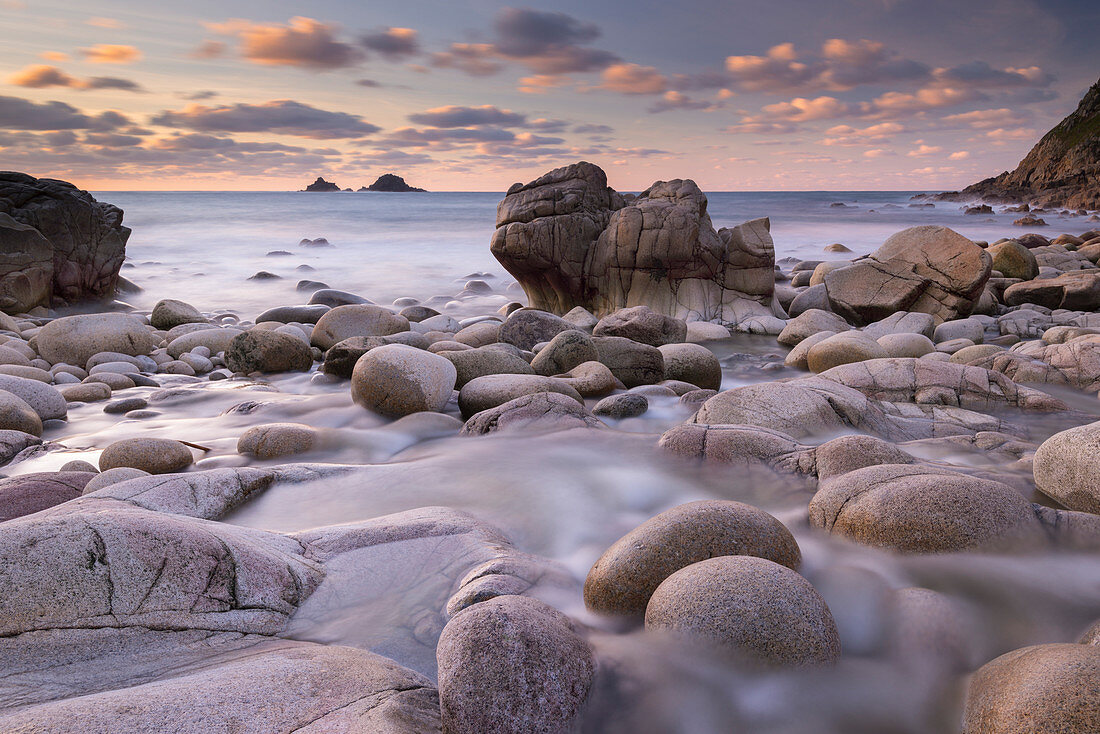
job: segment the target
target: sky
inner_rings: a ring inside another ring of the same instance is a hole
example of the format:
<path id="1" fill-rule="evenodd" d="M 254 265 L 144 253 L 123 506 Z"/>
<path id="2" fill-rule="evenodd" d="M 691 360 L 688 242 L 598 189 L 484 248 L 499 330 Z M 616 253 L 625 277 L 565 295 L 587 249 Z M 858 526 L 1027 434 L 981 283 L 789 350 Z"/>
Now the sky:
<path id="1" fill-rule="evenodd" d="M 428 190 L 500 191 L 566 163 L 584 159 L 604 167 L 613 188 L 640 191 L 659 179 L 692 178 L 705 190 L 951 190 L 1014 167 L 1044 132 L 1069 113 L 1100 74 L 1100 3 L 1095 0 L 708 0 L 601 2 L 569 0 L 533 5 L 485 0 L 288 0 L 153 2 L 149 0 L 0 0 L 0 27 L 6 46 L 0 65 L 0 168 L 63 179 L 92 190 L 298 190 L 319 177 L 356 189 L 391 171 Z"/>

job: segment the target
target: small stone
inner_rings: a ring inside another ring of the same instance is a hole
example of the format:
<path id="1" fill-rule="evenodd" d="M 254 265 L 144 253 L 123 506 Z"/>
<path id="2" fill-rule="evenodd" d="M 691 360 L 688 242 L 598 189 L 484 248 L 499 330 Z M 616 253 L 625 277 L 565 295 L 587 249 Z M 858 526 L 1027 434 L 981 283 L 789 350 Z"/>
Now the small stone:
<path id="1" fill-rule="evenodd" d="M 158 302 L 154 307 L 150 316 L 150 322 L 153 327 L 158 329 L 167 330 L 182 324 L 193 323 L 207 323 L 208 321 L 195 307 L 182 301 L 171 299 L 165 299 Z"/>
<path id="2" fill-rule="evenodd" d="M 95 381 L 80 384 L 64 386 L 59 390 L 67 402 L 80 402 L 85 403 L 96 402 L 110 399 L 112 395 L 112 390 L 110 386 L 104 382 Z"/>
<path id="3" fill-rule="evenodd" d="M 129 467 L 119 467 L 108 469 L 95 475 L 84 487 L 82 494 L 88 494 L 98 490 L 121 482 L 146 476 L 151 476 L 149 472 L 144 471 L 140 469 Z"/>
<path id="4" fill-rule="evenodd" d="M 122 414 L 146 408 L 149 405 L 146 399 L 139 397 L 132 397 L 113 401 L 104 406 L 103 412 L 110 414 Z"/>
<path id="5" fill-rule="evenodd" d="M 193 457 L 190 449 L 181 442 L 169 439 L 153 438 L 132 438 L 118 441 L 109 445 L 102 453 L 99 460 L 99 468 L 104 471 L 119 467 L 127 467 L 140 469 L 151 474 L 161 474 L 179 472 L 184 470 L 193 463 Z"/>
<path id="6" fill-rule="evenodd" d="M 252 427 L 242 434 L 237 443 L 237 452 L 243 454 L 250 454 L 262 459 L 270 459 L 308 452 L 314 448 L 318 439 L 316 429 L 306 425 L 294 423 L 277 423 Z"/>

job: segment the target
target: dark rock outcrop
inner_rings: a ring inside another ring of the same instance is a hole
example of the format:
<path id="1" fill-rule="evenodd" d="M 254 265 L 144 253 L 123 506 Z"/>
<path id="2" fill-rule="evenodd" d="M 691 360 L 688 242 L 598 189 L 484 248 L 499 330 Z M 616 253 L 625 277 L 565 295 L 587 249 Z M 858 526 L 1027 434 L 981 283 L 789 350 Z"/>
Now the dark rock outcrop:
<path id="1" fill-rule="evenodd" d="M 490 251 L 523 286 L 532 307 L 562 315 L 578 305 L 601 316 L 624 307 L 645 305 L 658 313 L 687 320 L 719 321 L 741 331 L 777 333 L 782 327 L 774 301 L 774 250 L 767 219 L 754 220 L 730 229 L 715 230 L 707 212 L 707 198 L 692 180 L 660 181 L 629 201 L 607 185 L 605 172 L 591 163 L 580 162 L 554 170 L 527 184 L 514 184 L 498 207 L 497 225 Z"/>
<path id="2" fill-rule="evenodd" d="M 122 225 L 123 211 L 115 206 L 97 201 L 89 194 L 64 181 L 36 178 L 18 172 L 0 172 L 0 309 L 14 314 L 41 305 L 50 305 L 52 299 L 65 303 L 106 298 L 114 295 L 125 254 L 125 245 L 131 230 Z"/>
<path id="3" fill-rule="evenodd" d="M 303 191 L 308 192 L 337 192 L 341 191 L 338 185 L 332 182 L 328 182 L 322 177 L 318 177 L 315 182 L 307 186 Z"/>
<path id="4" fill-rule="evenodd" d="M 1071 209 L 1100 209 L 1100 80 L 1089 89 L 1076 110 L 1047 133 L 1032 149 L 1015 170 L 974 184 L 958 192 L 943 194 L 938 197 L 950 200 L 985 199 L 1004 202 L 1026 201 L 1035 203 L 1042 207 L 1065 207 Z"/>
<path id="5" fill-rule="evenodd" d="M 409 186 L 402 177 L 392 174 L 384 174 L 378 177 L 374 183 L 369 186 L 360 188 L 360 192 L 368 191 L 381 192 L 426 192 L 425 189 Z"/>

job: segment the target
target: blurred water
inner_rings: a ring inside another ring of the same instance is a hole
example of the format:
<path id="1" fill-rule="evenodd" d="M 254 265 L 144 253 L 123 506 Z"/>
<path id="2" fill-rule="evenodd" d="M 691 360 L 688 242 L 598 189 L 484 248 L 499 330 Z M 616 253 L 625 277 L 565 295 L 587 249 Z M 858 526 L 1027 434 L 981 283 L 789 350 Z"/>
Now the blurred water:
<path id="1" fill-rule="evenodd" d="M 487 271 L 497 276 L 489 281 L 501 294 L 510 277 L 488 251 L 500 192 L 400 194 L 261 192 L 96 192 L 96 198 L 121 206 L 133 231 L 127 248 L 128 264 L 122 274 L 147 289 L 126 298 L 131 304 L 147 308 L 163 297 L 181 298 L 205 310 L 229 309 L 250 317 L 269 306 L 303 302 L 309 297 L 294 290 L 299 279 L 315 280 L 385 303 L 406 295 L 420 299 L 457 293 L 468 275 Z M 890 234 L 911 226 L 942 223 L 973 239 L 993 240 L 1012 233 L 1015 214 L 965 216 L 959 204 L 940 203 L 933 209 L 908 208 L 911 192 L 722 192 L 709 194 L 709 211 L 716 227 L 731 226 L 755 217 L 770 216 L 777 257 L 835 259 L 854 256 L 822 253 L 823 246 L 839 242 L 861 255 L 874 249 Z M 1059 220 L 1056 215 L 1044 215 L 1055 231 L 1081 232 L 1091 228 L 1084 218 Z M 299 240 L 326 237 L 332 248 L 299 247 Z M 261 270 L 280 276 L 280 280 L 249 281 L 249 277 Z M 268 256 L 271 251 L 285 251 L 292 255 Z M 522 293 L 508 293 L 509 299 L 522 298 Z"/>

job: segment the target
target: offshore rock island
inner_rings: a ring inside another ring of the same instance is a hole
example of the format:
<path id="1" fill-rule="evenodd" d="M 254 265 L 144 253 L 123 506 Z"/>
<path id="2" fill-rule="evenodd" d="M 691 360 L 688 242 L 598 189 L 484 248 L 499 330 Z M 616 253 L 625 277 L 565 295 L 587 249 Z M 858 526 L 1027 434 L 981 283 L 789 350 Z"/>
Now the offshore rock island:
<path id="1" fill-rule="evenodd" d="M 399 193 L 426 192 L 425 189 L 409 186 L 402 177 L 394 174 L 382 174 L 372 185 L 360 187 L 357 192 L 380 192 Z M 304 192 L 349 192 L 350 188 L 341 189 L 337 184 L 327 181 L 322 177 L 318 177 L 315 182 L 303 189 Z"/>

